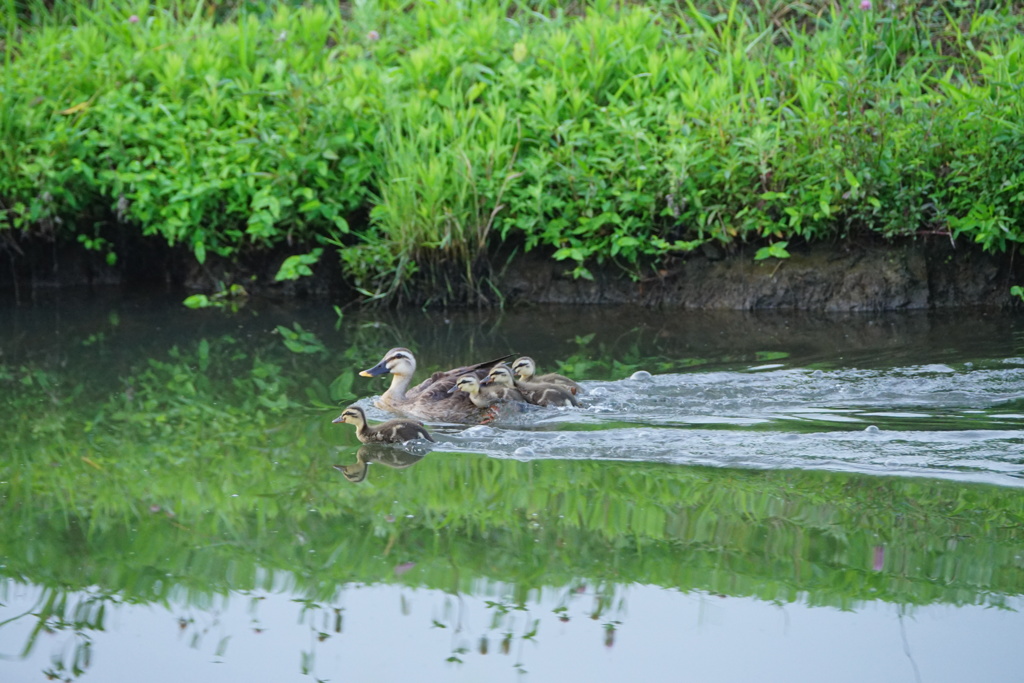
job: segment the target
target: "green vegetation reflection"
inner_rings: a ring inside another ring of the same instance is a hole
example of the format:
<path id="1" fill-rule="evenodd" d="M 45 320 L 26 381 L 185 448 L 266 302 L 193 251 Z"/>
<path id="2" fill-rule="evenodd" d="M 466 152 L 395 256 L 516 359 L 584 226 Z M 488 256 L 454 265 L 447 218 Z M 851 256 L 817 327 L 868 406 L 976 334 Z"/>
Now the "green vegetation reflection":
<path id="1" fill-rule="evenodd" d="M 903 605 L 972 604 L 1001 607 L 1024 591 L 1024 496 L 1014 489 L 921 479 L 904 479 L 809 471 L 747 471 L 608 461 L 503 460 L 441 450 L 404 456 L 360 449 L 351 431 L 331 424 L 339 403 L 373 391 L 354 383 L 358 344 L 328 362 L 343 371 L 334 379 L 317 372 L 329 353 L 312 332 L 297 324 L 279 329 L 264 346 L 223 335 L 149 359 L 105 379 L 86 361 L 0 365 L 0 485 L 0 544 L 5 558 L 0 580 L 35 583 L 46 593 L 28 618 L 39 621 L 31 639 L 50 629 L 85 634 L 102 628 L 106 605 L 143 603 L 202 608 L 227 593 L 291 590 L 307 602 L 316 622 L 333 620 L 336 600 L 348 584 L 393 584 L 475 594 L 488 584 L 512 586 L 495 610 L 525 605 L 532 591 L 546 587 L 569 594 L 584 582 L 607 602 L 619 587 L 633 582 L 690 591 L 849 608 L 879 600 Z M 378 327 L 354 330 L 369 349 L 382 346 Z M 99 338 L 83 349 L 103 353 L 107 342 Z M 83 663 L 65 662 L 67 672 Z"/>
<path id="2" fill-rule="evenodd" d="M 173 349 L 165 360 L 151 359 L 119 379 L 107 395 L 58 373 L 25 367 L 4 368 L 0 446 L 9 455 L 0 466 L 0 508 L 8 575 L 66 589 L 101 586 L 139 600 L 165 600 L 182 584 L 202 593 L 254 588 L 258 569 L 292 572 L 310 598 L 327 598 L 345 581 L 392 581 L 394 563 L 413 561 L 418 567 L 400 580 L 420 585 L 466 591 L 474 577 L 485 576 L 529 587 L 570 583 L 575 577 L 645 583 L 781 600 L 850 606 L 863 599 L 905 602 L 998 602 L 1001 595 L 1018 594 L 1024 581 L 1015 558 L 1024 552 L 1024 499 L 1016 489 L 818 472 L 722 470 L 621 462 L 507 461 L 440 451 L 395 461 L 359 450 L 351 432 L 330 423 L 339 401 L 353 399 L 350 369 L 333 381 L 310 380 L 317 357 L 245 348 L 232 337 L 200 341 L 192 354 Z M 333 466 L 372 462 L 355 487 Z"/>

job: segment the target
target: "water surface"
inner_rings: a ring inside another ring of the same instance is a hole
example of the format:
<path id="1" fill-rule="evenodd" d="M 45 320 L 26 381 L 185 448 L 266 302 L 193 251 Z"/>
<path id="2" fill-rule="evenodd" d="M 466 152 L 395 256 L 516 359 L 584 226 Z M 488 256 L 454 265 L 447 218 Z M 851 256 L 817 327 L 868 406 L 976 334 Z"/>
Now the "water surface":
<path id="1" fill-rule="evenodd" d="M 253 302 L 236 312 L 184 310 L 176 297 L 91 293 L 41 296 L 30 305 L 0 307 L 0 444 L 7 455 L 0 463 L 0 664 L 5 680 L 360 680 L 680 680 L 739 680 L 755 670 L 762 680 L 1006 680 L 1016 674 L 1024 573 L 1024 437 L 1024 326 L 1019 319 L 963 313 L 862 315 L 744 314 L 543 308 L 501 313 L 335 312 L 293 303 Z M 360 450 L 350 427 L 329 422 L 350 402 L 370 407 L 386 382 L 356 376 L 396 344 L 415 350 L 422 373 L 516 351 L 584 381 L 584 408 L 507 412 L 490 425 L 430 425 L 438 442 L 432 449 Z M 354 484 L 332 465 L 348 465 Z"/>

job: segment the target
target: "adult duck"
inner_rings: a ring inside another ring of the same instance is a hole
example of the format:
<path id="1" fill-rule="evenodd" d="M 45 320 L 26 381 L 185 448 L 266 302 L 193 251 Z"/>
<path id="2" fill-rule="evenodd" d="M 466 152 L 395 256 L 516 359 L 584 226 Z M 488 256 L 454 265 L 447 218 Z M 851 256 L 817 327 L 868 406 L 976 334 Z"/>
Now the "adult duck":
<path id="1" fill-rule="evenodd" d="M 536 376 L 536 363 L 531 357 L 523 356 L 518 358 L 513 362 L 511 367 L 520 382 L 561 385 L 569 389 L 573 395 L 582 393 L 582 387 L 575 381 L 565 376 L 555 373 L 548 373 Z"/>
<path id="2" fill-rule="evenodd" d="M 386 443 L 390 444 L 401 443 L 418 439 L 423 439 L 433 442 L 434 440 L 421 422 L 412 419 L 396 418 L 372 426 L 368 424 L 365 413 L 361 407 L 353 405 L 345 409 L 341 415 L 331 422 L 336 423 L 347 423 L 355 425 L 357 438 L 362 444 L 377 443 Z"/>
<path id="3" fill-rule="evenodd" d="M 528 403 L 541 406 L 550 406 L 579 407 L 579 402 L 569 389 L 558 384 L 527 383 L 515 381 L 511 368 L 505 364 L 500 364 L 491 369 L 484 384 L 493 384 L 518 390 Z"/>
<path id="4" fill-rule="evenodd" d="M 470 399 L 468 393 L 461 391 L 449 393 L 459 376 L 472 374 L 482 379 L 493 366 L 509 358 L 511 354 L 494 360 L 444 371 L 435 372 L 432 376 L 414 387 L 409 388 L 417 366 L 415 358 L 409 348 L 397 347 L 388 351 L 378 364 L 358 374 L 367 377 L 374 377 L 387 373 L 393 375 L 388 389 L 374 402 L 378 408 L 427 420 L 462 423 L 479 421 L 481 411 Z"/>

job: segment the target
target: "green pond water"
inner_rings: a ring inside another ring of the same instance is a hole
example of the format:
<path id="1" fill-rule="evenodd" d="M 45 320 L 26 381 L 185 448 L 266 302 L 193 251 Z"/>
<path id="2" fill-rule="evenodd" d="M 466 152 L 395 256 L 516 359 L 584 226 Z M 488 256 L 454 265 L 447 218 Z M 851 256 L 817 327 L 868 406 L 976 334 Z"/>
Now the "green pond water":
<path id="1" fill-rule="evenodd" d="M 844 315 L 707 313 L 616 308 L 542 308 L 505 312 L 346 312 L 299 302 L 254 301 L 234 312 L 183 309 L 178 295 L 91 291 L 0 302 L 0 681 L 206 681 L 996 681 L 1021 680 L 1024 579 L 1024 319 L 962 312 Z M 420 375 L 513 352 L 532 355 L 542 367 L 583 380 L 583 407 L 505 413 L 488 425 L 430 424 L 436 445 L 361 448 L 350 425 L 331 424 L 344 406 L 358 402 L 374 421 L 389 417 L 370 403 L 388 381 L 357 376 L 399 344 L 416 352 Z"/>

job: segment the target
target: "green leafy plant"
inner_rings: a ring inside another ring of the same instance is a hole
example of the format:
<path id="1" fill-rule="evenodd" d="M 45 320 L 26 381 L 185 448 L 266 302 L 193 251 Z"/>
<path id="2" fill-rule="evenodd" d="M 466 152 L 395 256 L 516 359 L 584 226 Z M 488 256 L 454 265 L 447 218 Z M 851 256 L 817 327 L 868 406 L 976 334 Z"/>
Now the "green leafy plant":
<path id="1" fill-rule="evenodd" d="M 310 253 L 290 256 L 283 261 L 275 277 L 275 281 L 296 280 L 301 277 L 310 276 L 313 274 L 311 267 L 318 262 L 323 252 L 323 248 L 315 248 Z"/>
<path id="2" fill-rule="evenodd" d="M 229 2 L 205 12 L 178 0 L 158 3 L 130 22 L 139 5 L 109 0 L 92 3 L 16 3 L 6 19 L 0 114 L 0 233 L 65 240 L 104 254 L 111 265 L 124 266 L 116 236 L 126 231 L 188 250 L 197 262 L 233 260 L 298 243 L 333 249 L 351 285 L 371 299 L 401 299 L 426 288 L 432 301 L 486 300 L 497 254 L 539 251 L 582 279 L 609 265 L 638 280 L 700 244 L 751 245 L 777 259 L 781 242 L 835 240 L 868 233 L 892 240 L 939 234 L 998 253 L 1024 241 L 1024 101 L 1012 84 L 1024 80 L 1024 18 L 999 3 L 937 3 L 903 0 L 867 11 L 841 4 L 695 0 L 685 3 L 620 3 L 504 2 L 354 3 L 344 14 L 335 6 Z M 303 277 L 312 252 L 282 263 L 281 279 Z"/>
<path id="3" fill-rule="evenodd" d="M 787 249 L 788 242 L 783 241 L 773 243 L 768 246 L 758 249 L 753 260 L 764 260 L 770 258 L 785 259 L 791 257 Z"/>

